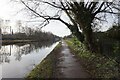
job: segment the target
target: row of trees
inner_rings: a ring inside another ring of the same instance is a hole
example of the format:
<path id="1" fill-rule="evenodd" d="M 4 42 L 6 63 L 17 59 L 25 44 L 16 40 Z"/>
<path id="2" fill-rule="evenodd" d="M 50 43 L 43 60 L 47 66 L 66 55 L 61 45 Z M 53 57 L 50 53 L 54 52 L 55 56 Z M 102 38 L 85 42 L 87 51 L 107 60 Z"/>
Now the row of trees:
<path id="1" fill-rule="evenodd" d="M 10 31 L 11 31 L 10 21 L 11 22 L 10 20 L 5 20 L 1 18 L 0 19 L 0 25 L 1 33 L 3 34 L 7 33 L 7 30 L 8 32 Z M 9 29 L 9 31 L 8 30 L 8 27 Z"/>
<path id="2" fill-rule="evenodd" d="M 93 52 L 97 52 L 98 50 L 98 46 L 95 44 L 97 43 L 95 38 L 94 37 L 93 33 L 95 28 L 99 26 L 96 25 L 101 22 L 107 21 L 106 17 L 108 16 L 106 15 L 118 15 L 120 10 L 120 6 L 118 1 L 116 0 L 113 1 L 113 2 L 97 1 L 89 1 L 79 0 L 81 1 L 75 0 L 69 0 L 71 1 L 65 0 L 55 0 L 53 3 L 53 1 L 35 0 L 21 0 L 22 4 L 24 4 L 28 11 L 32 11 L 30 12 L 34 15 L 31 15 L 35 17 L 39 17 L 43 20 L 41 20 L 41 25 L 44 26 L 50 22 L 52 20 L 57 20 L 61 22 L 67 26 L 69 28 L 73 35 L 75 35 L 81 42 L 85 43 L 87 48 L 91 51 Z M 62 15 L 64 12 L 69 19 L 69 21 L 66 21 L 63 17 Z M 52 16 L 51 13 L 49 11 L 49 9 L 53 10 Z"/>
<path id="3" fill-rule="evenodd" d="M 27 25 L 23 25 L 23 22 L 20 20 L 15 21 L 17 22 L 11 22 L 13 21 L 9 20 L 0 19 L 0 24 L 1 34 L 7 34 L 20 33 L 28 33 L 28 35 L 31 30 L 32 32 L 31 27 L 30 29 Z M 14 25 L 11 25 L 11 23 L 14 23 Z M 24 23 L 25 23 L 25 22 L 24 21 Z"/>
<path id="4" fill-rule="evenodd" d="M 14 29 L 12 29 L 12 26 L 10 26 L 11 21 L 10 20 L 6 20 L 0 19 L 0 39 L 2 35 L 2 39 L 5 40 L 28 40 L 43 41 L 55 41 L 55 39 L 58 39 L 59 41 L 59 37 L 55 35 L 51 34 L 53 33 L 47 32 L 42 32 L 40 28 L 36 28 L 35 30 L 35 28 L 31 28 L 26 25 L 23 25 L 22 21 L 19 20 L 17 21 L 15 26 L 16 26 L 17 31 L 14 31 Z M 6 32 L 6 34 L 4 33 L 2 32 Z"/>
<path id="5" fill-rule="evenodd" d="M 57 36 L 49 32 L 43 32 L 40 30 L 36 30 L 29 28 L 28 30 L 30 31 L 26 31 L 29 33 L 23 33 L 25 32 L 20 33 L 19 31 L 19 33 L 11 34 L 6 34 L 2 35 L 2 39 L 5 40 L 26 40 L 39 41 L 55 41 L 60 40 L 60 37 Z"/>

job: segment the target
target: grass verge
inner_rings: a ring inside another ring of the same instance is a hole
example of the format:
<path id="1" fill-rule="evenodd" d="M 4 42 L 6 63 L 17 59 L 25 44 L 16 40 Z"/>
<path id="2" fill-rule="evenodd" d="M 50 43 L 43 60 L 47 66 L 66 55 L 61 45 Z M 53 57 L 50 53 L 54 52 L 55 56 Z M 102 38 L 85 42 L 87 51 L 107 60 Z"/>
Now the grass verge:
<path id="1" fill-rule="evenodd" d="M 26 79 L 33 78 L 44 78 L 42 79 L 47 78 L 54 78 L 55 72 L 56 58 L 56 56 L 55 56 L 60 50 L 61 44 L 59 43 L 49 55 L 39 64 L 26 76 Z"/>
<path id="2" fill-rule="evenodd" d="M 66 41 L 69 46 L 69 47 L 74 54 L 75 52 L 75 56 L 76 54 L 82 62 L 83 60 L 83 65 L 91 75 L 93 78 L 118 78 L 120 77 L 119 68 L 118 66 L 120 65 L 113 59 L 107 58 L 104 56 L 98 53 L 92 53 L 85 48 L 84 44 L 80 43 L 77 39 L 78 38 L 73 37 L 75 38 L 72 38 L 68 40 L 66 40 Z"/>

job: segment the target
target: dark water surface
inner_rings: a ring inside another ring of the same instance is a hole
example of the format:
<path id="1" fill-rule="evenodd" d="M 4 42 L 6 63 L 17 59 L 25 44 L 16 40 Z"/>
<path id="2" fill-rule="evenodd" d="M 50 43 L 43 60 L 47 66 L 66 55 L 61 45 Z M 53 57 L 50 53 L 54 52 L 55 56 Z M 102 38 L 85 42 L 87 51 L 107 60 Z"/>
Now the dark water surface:
<path id="1" fill-rule="evenodd" d="M 35 66 L 36 65 L 40 63 L 54 48 L 58 43 L 57 41 L 56 43 L 52 44 L 54 43 L 47 44 L 49 43 L 41 43 L 43 44 L 39 43 L 24 44 L 10 45 L 5 45 L 0 47 L 0 78 L 22 78 L 26 76 Z"/>

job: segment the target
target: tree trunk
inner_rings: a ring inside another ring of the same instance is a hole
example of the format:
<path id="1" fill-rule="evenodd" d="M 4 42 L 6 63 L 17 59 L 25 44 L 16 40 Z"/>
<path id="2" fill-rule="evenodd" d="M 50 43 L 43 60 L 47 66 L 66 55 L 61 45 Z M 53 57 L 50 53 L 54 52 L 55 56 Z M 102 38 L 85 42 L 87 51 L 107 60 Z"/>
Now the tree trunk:
<path id="1" fill-rule="evenodd" d="M 83 31 L 85 37 L 85 41 L 87 49 L 93 52 L 97 52 L 97 47 L 95 41 L 94 42 L 93 32 L 90 26 L 87 26 Z"/>
<path id="2" fill-rule="evenodd" d="M 77 26 L 73 26 L 69 25 L 71 26 L 69 27 L 73 35 L 75 35 L 78 39 L 79 41 L 83 43 L 84 39 L 84 35 L 80 32 Z"/>

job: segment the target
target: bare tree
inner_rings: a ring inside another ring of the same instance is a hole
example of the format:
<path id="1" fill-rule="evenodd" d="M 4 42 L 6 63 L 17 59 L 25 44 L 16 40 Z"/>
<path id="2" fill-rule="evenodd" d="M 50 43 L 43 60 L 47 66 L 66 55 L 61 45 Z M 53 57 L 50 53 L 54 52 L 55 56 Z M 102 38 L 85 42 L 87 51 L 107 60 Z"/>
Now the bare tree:
<path id="1" fill-rule="evenodd" d="M 51 20 L 57 20 L 61 22 L 67 26 L 71 31 L 82 43 L 84 40 L 87 45 L 86 45 L 88 49 L 94 52 L 98 49 L 96 49 L 95 41 L 93 35 L 93 31 L 95 27 L 96 24 L 94 23 L 99 22 L 105 21 L 107 20 L 106 17 L 108 14 L 117 15 L 115 14 L 120 14 L 118 11 L 120 10 L 120 4 L 115 0 L 113 2 L 109 2 L 101 1 L 94 2 L 94 0 L 92 2 L 90 1 L 86 2 L 83 0 L 79 1 L 71 0 L 70 1 L 66 0 L 55 0 L 54 2 L 50 1 L 38 0 L 24 0 L 26 1 L 21 0 L 21 2 L 25 5 L 27 9 L 31 11 L 33 17 L 40 17 L 42 22 L 41 25 L 42 26 L 48 25 Z M 68 17 L 69 17 L 70 23 L 62 18 L 61 13 L 65 12 Z M 53 12 L 51 16 L 51 14 L 48 9 L 48 8 L 52 10 Z M 81 29 L 81 33 L 80 31 Z"/>

